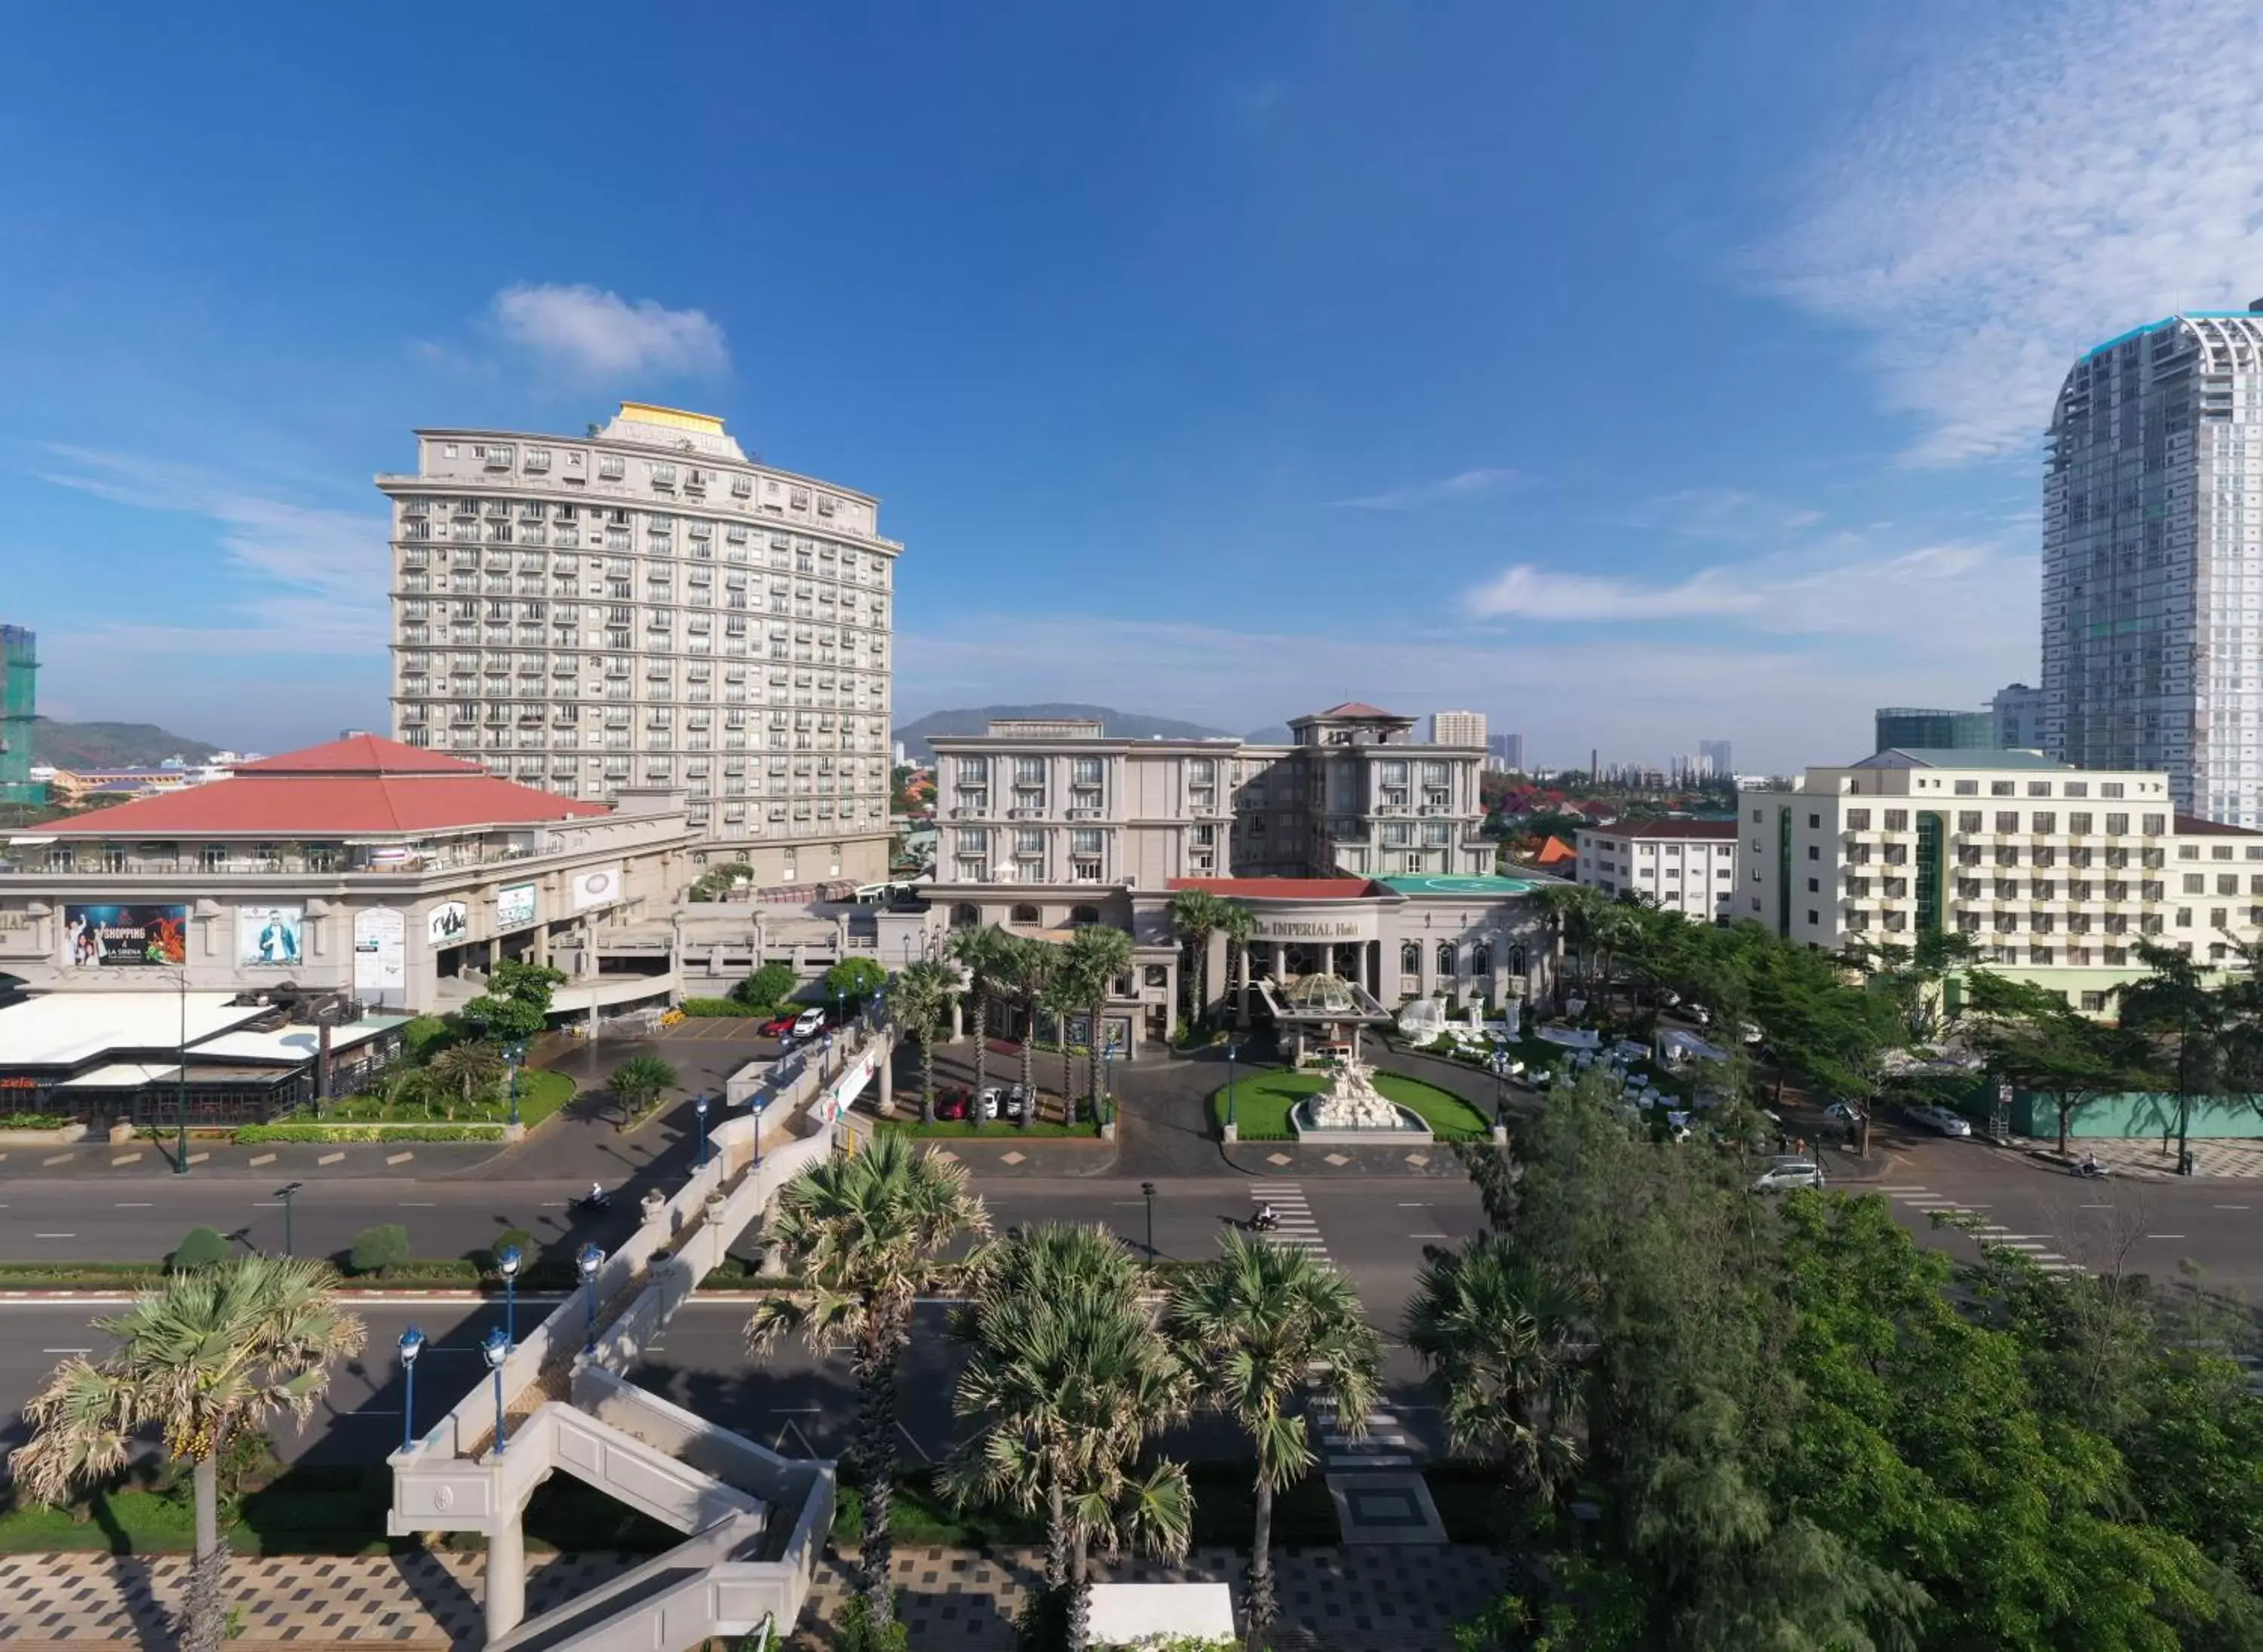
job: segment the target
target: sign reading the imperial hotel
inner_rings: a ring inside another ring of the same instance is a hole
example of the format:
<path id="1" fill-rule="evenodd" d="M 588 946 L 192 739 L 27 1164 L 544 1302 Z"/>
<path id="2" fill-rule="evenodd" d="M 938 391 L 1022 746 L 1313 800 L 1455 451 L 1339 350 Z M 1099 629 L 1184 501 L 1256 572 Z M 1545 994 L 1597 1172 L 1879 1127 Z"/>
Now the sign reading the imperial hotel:
<path id="1" fill-rule="evenodd" d="M 1254 938 L 1279 939 L 1357 939 L 1370 938 L 1374 924 L 1353 920 L 1338 919 L 1318 921 L 1260 917 L 1254 921 L 1251 933 Z"/>

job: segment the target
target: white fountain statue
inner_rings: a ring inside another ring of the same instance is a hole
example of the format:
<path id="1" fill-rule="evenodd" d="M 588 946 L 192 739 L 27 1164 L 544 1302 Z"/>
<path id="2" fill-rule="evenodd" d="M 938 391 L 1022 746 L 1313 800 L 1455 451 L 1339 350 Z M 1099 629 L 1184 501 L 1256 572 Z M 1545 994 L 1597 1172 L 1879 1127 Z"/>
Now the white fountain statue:
<path id="1" fill-rule="evenodd" d="M 1312 1128 L 1321 1131 L 1376 1130 L 1399 1131 L 1406 1127 L 1399 1107 L 1377 1090 L 1372 1080 L 1370 1069 L 1355 1058 L 1340 1065 L 1328 1086 L 1312 1096 L 1305 1116 Z"/>

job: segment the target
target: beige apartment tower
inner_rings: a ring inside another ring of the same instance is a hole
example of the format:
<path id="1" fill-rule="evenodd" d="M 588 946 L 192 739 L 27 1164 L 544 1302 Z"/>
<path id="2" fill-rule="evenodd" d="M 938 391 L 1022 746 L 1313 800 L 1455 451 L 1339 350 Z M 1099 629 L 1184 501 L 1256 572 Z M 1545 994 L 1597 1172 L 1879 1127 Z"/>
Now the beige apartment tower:
<path id="1" fill-rule="evenodd" d="M 902 547 L 879 535 L 876 497 L 751 461 L 717 417 L 626 402 L 610 423 L 582 438 L 470 430 L 419 430 L 416 472 L 376 478 L 393 507 L 394 731 L 399 741 L 481 761 L 493 773 L 570 798 L 610 801 L 625 788 L 669 787 L 685 793 L 698 863 L 746 862 L 764 889 L 877 880 L 887 873 L 893 565 Z"/>
<path id="2" fill-rule="evenodd" d="M 1482 751 L 1487 748 L 1488 724 L 1486 713 L 1467 710 L 1446 710 L 1431 713 L 1431 743 L 1442 746 L 1475 748 Z"/>

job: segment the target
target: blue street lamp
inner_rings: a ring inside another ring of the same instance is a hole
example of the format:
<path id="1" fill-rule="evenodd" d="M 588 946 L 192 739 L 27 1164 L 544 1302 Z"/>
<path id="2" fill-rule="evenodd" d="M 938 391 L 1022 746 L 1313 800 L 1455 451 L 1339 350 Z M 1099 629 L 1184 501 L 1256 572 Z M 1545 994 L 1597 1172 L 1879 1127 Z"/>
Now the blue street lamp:
<path id="1" fill-rule="evenodd" d="M 1230 1040 L 1225 1053 L 1229 1066 L 1229 1087 L 1228 1107 L 1225 1122 L 1230 1127 L 1237 1125 L 1235 1076 L 1237 1069 L 1238 1045 Z"/>
<path id="2" fill-rule="evenodd" d="M 594 1354 L 596 1351 L 596 1286 L 598 1273 L 604 1259 L 604 1253 L 592 1242 L 584 1245 L 576 1255 L 577 1269 L 585 1286 L 588 1329 L 585 1352 Z"/>
<path id="3" fill-rule="evenodd" d="M 496 1268 L 503 1279 L 506 1289 L 506 1320 L 503 1333 L 506 1348 L 515 1343 L 515 1282 L 524 1260 L 523 1251 L 515 1244 L 503 1246 L 495 1255 Z"/>
<path id="4" fill-rule="evenodd" d="M 520 1090 L 520 1077 L 525 1056 L 525 1044 L 520 1043 L 510 1047 L 507 1054 L 510 1073 L 509 1123 L 515 1127 L 521 1123 L 519 1103 Z"/>
<path id="5" fill-rule="evenodd" d="M 698 1121 L 700 1138 L 698 1164 L 704 1167 L 709 1158 L 709 1141 L 707 1121 L 710 1098 L 703 1092 L 695 1099 L 695 1112 Z"/>
<path id="6" fill-rule="evenodd" d="M 401 1361 L 405 1384 L 403 1451 L 410 1449 L 414 1441 L 414 1367 L 427 1339 L 420 1329 L 412 1323 L 399 1337 L 397 1345 Z"/>
<path id="7" fill-rule="evenodd" d="M 1110 1076 L 1112 1066 L 1112 1047 L 1103 1038 L 1102 1081 L 1100 1105 L 1103 1111 L 1095 1123 L 1104 1123 L 1114 1116 Z"/>
<path id="8" fill-rule="evenodd" d="M 502 1369 L 510 1351 L 510 1341 L 502 1327 L 491 1330 L 481 1344 L 481 1351 L 492 1372 L 496 1416 L 495 1436 L 495 1455 L 500 1458 L 504 1453 L 507 1444 L 506 1420 L 502 1380 Z"/>

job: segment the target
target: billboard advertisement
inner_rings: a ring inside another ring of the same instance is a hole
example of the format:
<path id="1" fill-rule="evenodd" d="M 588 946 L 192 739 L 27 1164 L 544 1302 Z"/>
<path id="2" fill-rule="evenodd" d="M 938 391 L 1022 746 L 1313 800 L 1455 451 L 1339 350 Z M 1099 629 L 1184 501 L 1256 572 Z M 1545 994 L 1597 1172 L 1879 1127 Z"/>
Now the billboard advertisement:
<path id="1" fill-rule="evenodd" d="M 354 967 L 353 983 L 356 992 L 383 993 L 405 989 L 405 915 L 395 908 L 365 909 L 356 912 L 353 927 Z"/>
<path id="2" fill-rule="evenodd" d="M 531 882 L 502 887 L 497 893 L 495 921 L 497 931 L 510 931 L 533 924 L 537 920 L 537 886 Z"/>
<path id="3" fill-rule="evenodd" d="M 185 963 L 185 938 L 189 908 L 182 904 L 98 905 L 66 904 L 63 909 L 65 965 L 72 968 L 178 965 Z"/>
<path id="4" fill-rule="evenodd" d="M 447 946 L 464 941 L 468 932 L 468 909 L 463 901 L 448 901 L 438 903 L 431 910 L 428 918 L 428 942 L 432 946 Z"/>
<path id="5" fill-rule="evenodd" d="M 574 911 L 578 912 L 617 903 L 622 895 L 622 868 L 617 865 L 587 869 L 571 875 L 572 904 Z"/>
<path id="6" fill-rule="evenodd" d="M 262 905 L 238 908 L 239 962 L 249 967 L 294 967 L 302 962 L 305 911 L 301 905 Z"/>

